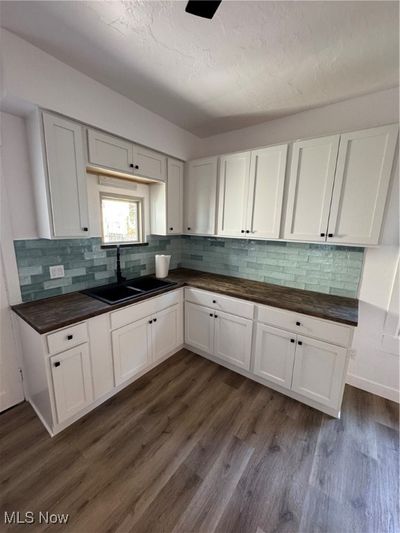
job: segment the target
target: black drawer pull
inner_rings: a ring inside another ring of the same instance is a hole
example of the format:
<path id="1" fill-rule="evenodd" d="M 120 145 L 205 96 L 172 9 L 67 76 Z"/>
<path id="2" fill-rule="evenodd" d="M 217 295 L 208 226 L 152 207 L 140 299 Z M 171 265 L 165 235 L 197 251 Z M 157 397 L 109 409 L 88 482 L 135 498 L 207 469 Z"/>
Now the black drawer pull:
<path id="1" fill-rule="evenodd" d="M 68 334 L 67 336 L 67 340 L 72 340 L 73 339 L 73 335 L 72 334 Z"/>
<path id="2" fill-rule="evenodd" d="M 332 232 L 331 234 L 330 232 L 328 235 L 329 238 L 332 238 L 333 236 Z"/>
<path id="3" fill-rule="evenodd" d="M 217 303 L 216 300 L 213 300 L 212 303 L 215 304 Z"/>
<path id="4" fill-rule="evenodd" d="M 157 322 L 157 318 L 154 318 L 153 321 L 156 322 Z"/>
<path id="5" fill-rule="evenodd" d="M 250 233 L 250 230 L 246 230 L 246 233 Z"/>
<path id="6" fill-rule="evenodd" d="M 169 230 L 172 231 L 173 231 L 173 227 L 170 227 Z"/>
<path id="7" fill-rule="evenodd" d="M 208 315 L 211 317 L 213 317 L 213 314 L 211 313 Z"/>
<path id="8" fill-rule="evenodd" d="M 290 342 L 293 343 L 295 342 L 295 339 L 290 339 Z"/>
<path id="9" fill-rule="evenodd" d="M 187 227 L 187 230 L 191 230 L 191 227 Z"/>
<path id="10" fill-rule="evenodd" d="M 54 363 L 54 367 L 58 367 L 62 364 L 58 361 Z"/>
<path id="11" fill-rule="evenodd" d="M 148 322 L 149 324 L 153 324 L 151 323 L 154 321 L 150 320 Z"/>
<path id="12" fill-rule="evenodd" d="M 321 238 L 322 237 L 325 237 L 325 233 L 320 233 Z"/>
<path id="13" fill-rule="evenodd" d="M 241 233 L 245 233 L 245 230 L 241 230 Z"/>
<path id="14" fill-rule="evenodd" d="M 135 169 L 139 169 L 139 165 L 135 165 Z"/>
<path id="15" fill-rule="evenodd" d="M 84 227 L 81 229 L 85 232 L 88 232 L 88 227 Z"/>
<path id="16" fill-rule="evenodd" d="M 296 321 L 296 326 L 301 326 L 301 323 L 298 321 Z"/>
<path id="17" fill-rule="evenodd" d="M 218 315 L 214 315 L 214 318 L 218 318 Z"/>
<path id="18" fill-rule="evenodd" d="M 298 345 L 302 346 L 300 345 L 302 345 L 302 341 L 298 341 Z"/>
<path id="19" fill-rule="evenodd" d="M 132 163 L 129 164 L 130 168 L 134 168 L 134 164 Z"/>

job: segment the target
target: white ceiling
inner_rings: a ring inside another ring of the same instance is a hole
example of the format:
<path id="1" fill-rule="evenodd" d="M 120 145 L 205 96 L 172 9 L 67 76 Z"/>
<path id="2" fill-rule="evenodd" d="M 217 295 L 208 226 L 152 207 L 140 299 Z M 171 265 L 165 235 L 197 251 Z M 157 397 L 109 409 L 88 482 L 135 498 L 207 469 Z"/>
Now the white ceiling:
<path id="1" fill-rule="evenodd" d="M 178 125 L 202 137 L 259 123 L 307 109 L 398 85 L 398 3 L 386 1 L 295 1 L 223 1 L 212 21 L 191 16 L 184 11 L 186 1 L 117 1 L 1 1 L 1 25 L 68 64 Z"/>

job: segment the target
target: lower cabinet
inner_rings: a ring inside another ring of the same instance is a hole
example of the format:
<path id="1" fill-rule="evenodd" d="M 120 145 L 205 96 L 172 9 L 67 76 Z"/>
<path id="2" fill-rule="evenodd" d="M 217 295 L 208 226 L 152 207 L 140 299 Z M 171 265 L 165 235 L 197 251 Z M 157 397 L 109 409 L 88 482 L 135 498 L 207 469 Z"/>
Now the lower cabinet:
<path id="1" fill-rule="evenodd" d="M 188 302 L 185 302 L 185 342 L 189 345 L 211 355 L 229 362 L 241 368 L 249 370 L 250 366 L 252 331 L 253 324 L 252 320 L 247 319 Z"/>
<path id="2" fill-rule="evenodd" d="M 93 399 L 92 379 L 88 344 L 86 343 L 63 352 L 50 358 L 50 365 L 53 384 L 55 403 L 58 423 L 60 424 L 89 405 Z"/>
<path id="3" fill-rule="evenodd" d="M 150 349 L 151 343 L 151 326 L 149 319 L 145 318 L 134 323 L 130 324 L 112 332 L 112 343 L 114 360 L 115 382 L 119 385 L 131 378 L 149 365 L 151 360 L 151 353 Z"/>
<path id="4" fill-rule="evenodd" d="M 254 373 L 263 378 L 278 384 L 283 387 L 290 389 L 291 387 L 296 344 L 295 343 L 295 335 L 283 330 L 258 323 L 256 329 L 256 337 L 254 367 Z"/>
<path id="5" fill-rule="evenodd" d="M 156 314 L 154 319 L 153 319 L 151 331 L 152 353 L 152 361 L 156 362 L 171 352 L 177 347 L 183 343 L 182 311 L 180 305 L 175 305 Z"/>
<path id="6" fill-rule="evenodd" d="M 347 349 L 327 343 L 301 336 L 297 336 L 297 342 L 292 384 L 292 390 L 329 407 L 335 407 L 340 403 L 343 390 L 344 380 L 344 373 L 347 357 Z"/>

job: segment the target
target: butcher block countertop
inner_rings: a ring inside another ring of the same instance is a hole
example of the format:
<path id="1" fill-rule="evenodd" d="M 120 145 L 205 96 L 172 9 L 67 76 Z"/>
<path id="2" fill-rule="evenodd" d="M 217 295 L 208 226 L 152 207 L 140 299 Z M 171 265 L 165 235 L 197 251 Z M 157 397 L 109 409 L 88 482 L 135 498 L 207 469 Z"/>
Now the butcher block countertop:
<path id="1" fill-rule="evenodd" d="M 21 304 L 11 307 L 17 314 L 38 332 L 42 334 L 127 306 L 184 286 L 188 286 L 250 301 L 256 303 L 280 308 L 357 327 L 358 319 L 358 299 L 331 295 L 227 276 L 185 269 L 172 270 L 167 279 L 176 283 L 176 285 L 117 304 L 110 305 L 84 294 L 77 292 Z"/>

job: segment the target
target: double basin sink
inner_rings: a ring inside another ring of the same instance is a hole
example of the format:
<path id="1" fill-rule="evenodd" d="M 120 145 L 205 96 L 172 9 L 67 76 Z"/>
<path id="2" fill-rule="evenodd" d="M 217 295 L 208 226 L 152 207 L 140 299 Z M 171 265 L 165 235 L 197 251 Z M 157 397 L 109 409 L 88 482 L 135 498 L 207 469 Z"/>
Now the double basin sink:
<path id="1" fill-rule="evenodd" d="M 176 283 L 159 279 L 153 276 L 149 277 L 146 277 L 129 280 L 122 283 L 116 283 L 85 290 L 81 292 L 92 297 L 109 304 L 115 304 L 136 298 L 152 292 L 176 285 Z"/>

